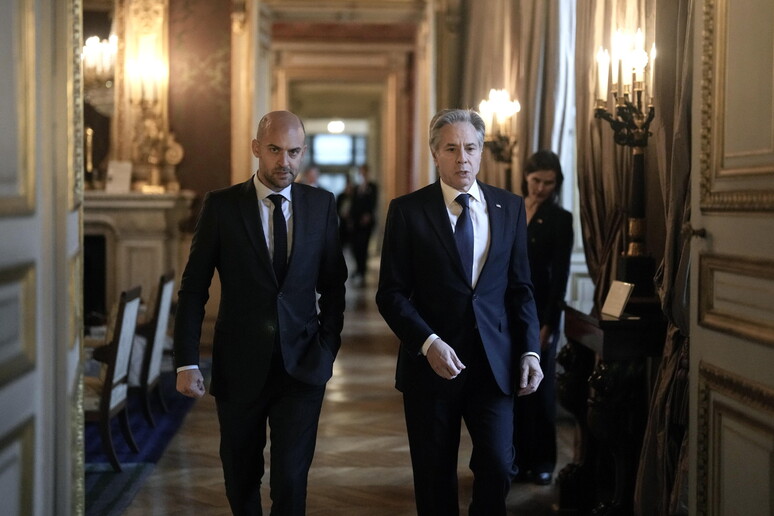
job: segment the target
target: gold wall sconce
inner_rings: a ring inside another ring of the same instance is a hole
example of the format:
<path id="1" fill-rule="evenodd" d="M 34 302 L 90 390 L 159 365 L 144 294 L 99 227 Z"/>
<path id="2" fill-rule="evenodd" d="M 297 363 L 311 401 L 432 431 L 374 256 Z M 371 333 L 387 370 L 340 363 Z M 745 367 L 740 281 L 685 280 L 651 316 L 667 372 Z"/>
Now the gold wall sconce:
<path id="1" fill-rule="evenodd" d="M 511 190 L 511 176 L 510 171 L 514 150 L 517 144 L 517 115 L 521 108 L 519 100 L 511 100 L 510 95 L 507 90 L 490 89 L 488 98 L 481 101 L 479 105 L 479 112 L 486 125 L 485 146 L 497 162 L 508 164 L 506 175 L 506 189 Z"/>

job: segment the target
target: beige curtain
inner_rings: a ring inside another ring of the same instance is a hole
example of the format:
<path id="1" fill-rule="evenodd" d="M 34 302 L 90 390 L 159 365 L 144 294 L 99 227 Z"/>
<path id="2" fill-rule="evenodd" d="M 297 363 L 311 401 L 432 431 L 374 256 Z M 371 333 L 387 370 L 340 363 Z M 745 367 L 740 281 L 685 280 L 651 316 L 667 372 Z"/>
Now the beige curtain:
<path id="1" fill-rule="evenodd" d="M 545 147 L 558 153 L 564 169 L 571 173 L 574 169 L 574 46 L 575 0 L 478 0 L 466 2 L 466 45 L 462 96 L 463 104 L 477 109 L 479 101 L 487 97 L 490 89 L 505 89 L 520 102 L 522 110 L 518 115 L 518 145 L 515 151 L 509 181 L 505 177 L 507 165 L 495 162 L 487 153 L 482 164 L 481 180 L 505 188 L 510 181 L 511 190 L 520 193 L 521 165 L 529 154 Z"/>
<path id="2" fill-rule="evenodd" d="M 689 291 L 688 278 L 690 251 L 690 236 L 683 233 L 682 226 L 690 221 L 690 156 L 691 141 L 690 126 L 693 62 L 692 0 L 658 0 L 656 10 L 656 36 L 659 53 L 670 58 L 658 60 L 655 104 L 661 115 L 655 120 L 653 143 L 658 149 L 658 172 L 664 197 L 665 217 L 665 253 L 656 279 L 663 310 L 669 322 L 669 329 L 654 390 L 641 454 L 635 494 L 636 514 L 688 514 L 687 493 L 688 448 L 687 444 L 688 410 Z"/>

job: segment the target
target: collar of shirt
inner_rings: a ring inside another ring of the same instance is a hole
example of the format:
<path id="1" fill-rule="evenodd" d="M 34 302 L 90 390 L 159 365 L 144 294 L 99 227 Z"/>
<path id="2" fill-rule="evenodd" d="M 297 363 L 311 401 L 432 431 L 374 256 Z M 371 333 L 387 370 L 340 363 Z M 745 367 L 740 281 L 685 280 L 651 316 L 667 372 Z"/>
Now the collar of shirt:
<path id="1" fill-rule="evenodd" d="M 469 193 L 472 201 L 480 203 L 483 205 L 484 201 L 483 195 L 476 180 L 472 185 L 470 189 L 466 192 L 459 191 L 440 180 L 441 187 L 445 204 L 447 209 L 454 218 L 451 223 L 455 223 L 458 216 L 462 209 L 460 205 L 456 202 L 456 198 L 462 193 Z M 470 205 L 472 210 L 474 210 L 476 206 Z"/>
<path id="2" fill-rule="evenodd" d="M 258 179 L 257 174 L 254 174 L 253 179 L 254 185 L 256 190 L 257 198 L 258 202 L 264 201 L 270 195 L 275 194 L 279 194 L 283 196 L 288 202 L 292 202 L 292 193 L 291 195 L 292 187 L 292 183 L 282 190 L 278 192 L 275 192 L 266 186 Z M 265 202 L 271 203 L 270 199 Z"/>

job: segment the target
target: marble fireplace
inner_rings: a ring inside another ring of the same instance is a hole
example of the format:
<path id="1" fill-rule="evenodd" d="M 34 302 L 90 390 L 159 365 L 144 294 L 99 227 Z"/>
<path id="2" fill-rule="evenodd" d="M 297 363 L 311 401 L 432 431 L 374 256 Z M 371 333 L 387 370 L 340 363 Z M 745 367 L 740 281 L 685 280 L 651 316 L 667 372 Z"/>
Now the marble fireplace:
<path id="1" fill-rule="evenodd" d="M 91 312 L 107 313 L 116 302 L 121 291 L 139 284 L 142 288 L 142 298 L 145 303 L 152 299 L 161 274 L 174 268 L 178 279 L 184 265 L 180 262 L 186 258 L 190 239 L 179 231 L 180 223 L 190 217 L 190 210 L 195 194 L 189 191 L 157 194 L 145 194 L 136 192 L 116 194 L 96 190 L 84 192 L 84 313 L 88 318 Z"/>

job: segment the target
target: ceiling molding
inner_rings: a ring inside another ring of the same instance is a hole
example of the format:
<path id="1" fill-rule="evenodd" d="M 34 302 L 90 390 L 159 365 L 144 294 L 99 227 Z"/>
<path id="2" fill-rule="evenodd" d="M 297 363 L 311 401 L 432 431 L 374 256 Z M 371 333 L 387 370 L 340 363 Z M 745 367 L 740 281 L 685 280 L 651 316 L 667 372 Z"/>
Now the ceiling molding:
<path id="1" fill-rule="evenodd" d="M 377 23 L 381 24 L 402 23 L 418 24 L 422 21 L 427 3 L 423 0 L 328 0 L 324 2 L 317 0 L 264 0 L 263 3 L 270 7 L 275 22 L 292 22 L 303 21 L 349 23 Z"/>

